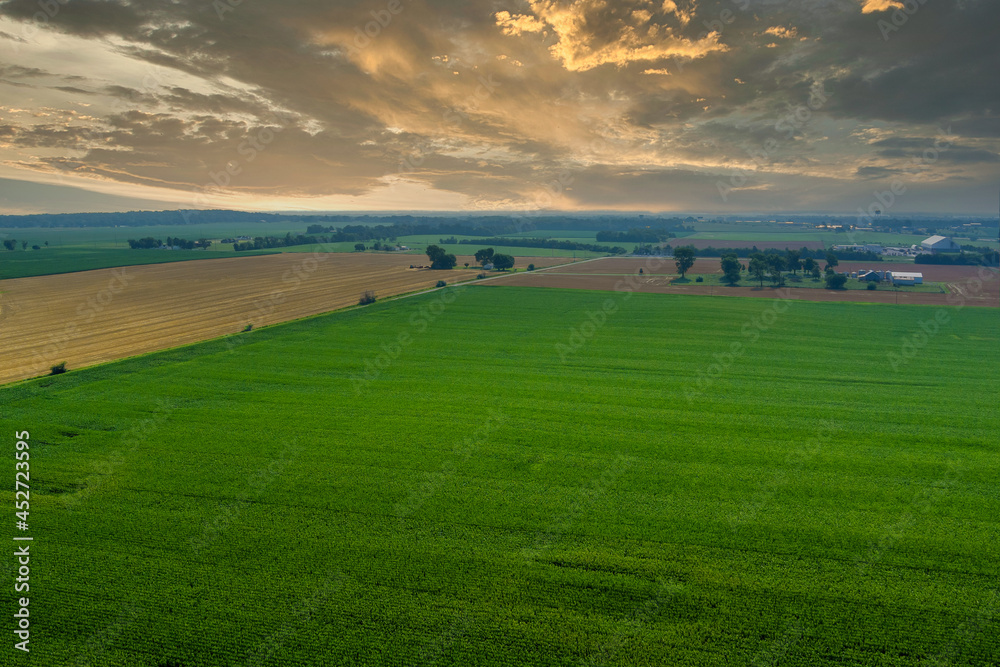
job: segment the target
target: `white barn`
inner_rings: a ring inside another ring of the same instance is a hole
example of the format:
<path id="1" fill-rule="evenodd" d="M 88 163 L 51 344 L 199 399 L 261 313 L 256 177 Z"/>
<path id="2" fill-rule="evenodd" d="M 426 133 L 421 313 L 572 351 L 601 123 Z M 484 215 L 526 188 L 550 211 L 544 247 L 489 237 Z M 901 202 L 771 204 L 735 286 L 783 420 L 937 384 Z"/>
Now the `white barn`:
<path id="1" fill-rule="evenodd" d="M 959 252 L 962 248 L 951 239 L 943 236 L 936 235 L 926 239 L 921 242 L 921 248 L 932 253 L 949 252 Z"/>
<path id="2" fill-rule="evenodd" d="M 893 271 L 890 274 L 893 285 L 914 285 L 923 284 L 923 278 L 922 273 L 899 272 Z"/>

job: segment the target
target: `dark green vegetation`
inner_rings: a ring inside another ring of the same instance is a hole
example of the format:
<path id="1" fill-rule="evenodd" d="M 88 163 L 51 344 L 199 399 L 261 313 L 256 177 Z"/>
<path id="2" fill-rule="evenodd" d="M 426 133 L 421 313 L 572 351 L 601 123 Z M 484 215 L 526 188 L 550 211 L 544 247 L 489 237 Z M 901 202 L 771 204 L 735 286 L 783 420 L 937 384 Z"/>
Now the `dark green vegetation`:
<path id="1" fill-rule="evenodd" d="M 237 253 L 200 250 L 179 250 L 175 251 L 157 250 L 140 251 L 105 248 L 65 247 L 50 247 L 37 250 L 18 251 L 0 254 L 0 279 L 27 277 L 123 266 L 172 262 L 200 259 L 210 259 L 240 256 L 250 254 L 271 254 L 267 252 Z"/>
<path id="2" fill-rule="evenodd" d="M 449 270 L 455 267 L 457 263 L 456 255 L 447 253 L 445 250 L 436 245 L 429 245 L 426 250 L 426 254 L 431 262 L 430 268 L 437 270 Z"/>
<path id="3" fill-rule="evenodd" d="M 980 665 L 1000 663 L 998 578 L 1000 342 L 992 309 L 946 310 L 950 321 L 935 323 L 935 308 L 731 299 L 476 286 L 388 302 L 1 389 L 4 431 L 31 433 L 32 665 L 581 664 L 642 665 L 775 664 Z M 10 558 L 0 585 L 13 590 Z M 0 501 L 13 508 L 13 493 L 4 489 Z"/>

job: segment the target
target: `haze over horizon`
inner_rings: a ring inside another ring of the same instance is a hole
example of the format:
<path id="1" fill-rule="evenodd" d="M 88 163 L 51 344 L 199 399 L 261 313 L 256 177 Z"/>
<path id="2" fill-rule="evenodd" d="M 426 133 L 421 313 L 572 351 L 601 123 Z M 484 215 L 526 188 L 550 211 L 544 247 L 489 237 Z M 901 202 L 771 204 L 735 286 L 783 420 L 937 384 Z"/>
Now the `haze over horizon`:
<path id="1" fill-rule="evenodd" d="M 968 214 L 996 216 L 1000 168 L 1000 47 L 994 42 L 1000 4 L 983 0 L 677 0 L 369 1 L 345 3 L 252 1 L 5 0 L 0 12 L 0 214 L 220 207 L 261 211 L 448 210 L 479 212 L 533 209 L 673 212 L 803 211 Z"/>

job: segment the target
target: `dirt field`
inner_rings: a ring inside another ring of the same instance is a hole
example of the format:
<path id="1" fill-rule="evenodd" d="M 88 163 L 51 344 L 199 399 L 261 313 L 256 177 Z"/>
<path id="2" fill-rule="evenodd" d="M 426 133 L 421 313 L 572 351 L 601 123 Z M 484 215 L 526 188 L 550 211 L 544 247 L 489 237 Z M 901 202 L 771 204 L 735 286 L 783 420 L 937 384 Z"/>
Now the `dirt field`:
<path id="1" fill-rule="evenodd" d="M 72 369 L 241 331 L 248 323 L 257 327 L 354 305 L 365 290 L 374 290 L 379 298 L 434 286 L 440 278 L 452 282 L 474 278 L 477 270 L 460 268 L 449 272 L 409 269 L 410 264 L 428 264 L 425 256 L 405 255 L 287 253 L 274 255 L 147 265 L 0 281 L 0 383 L 46 374 L 51 366 L 64 360 Z M 527 259 L 541 267 L 570 261 L 563 258 L 518 258 L 522 271 Z M 459 267 L 474 258 L 459 257 Z"/>
<path id="2" fill-rule="evenodd" d="M 489 285 L 514 285 L 584 289 L 723 296 L 761 297 L 774 298 L 775 288 L 746 285 L 732 288 L 703 286 L 696 283 L 670 285 L 668 276 L 677 275 L 674 261 L 660 258 L 610 258 L 591 261 L 581 265 L 513 275 L 507 278 L 491 281 Z M 926 281 L 948 283 L 949 294 L 920 293 L 882 289 L 874 291 L 860 290 L 838 291 L 822 289 L 789 287 L 791 298 L 818 301 L 851 301 L 871 303 L 926 304 L 954 306 L 960 304 L 978 306 L 1000 306 L 1000 278 L 995 270 L 956 266 L 902 265 L 899 270 L 923 273 Z M 689 274 L 721 274 L 719 259 L 697 259 Z M 842 271 L 852 271 L 862 268 L 876 268 L 881 263 L 843 262 L 837 268 Z M 641 267 L 644 275 L 637 275 Z"/>

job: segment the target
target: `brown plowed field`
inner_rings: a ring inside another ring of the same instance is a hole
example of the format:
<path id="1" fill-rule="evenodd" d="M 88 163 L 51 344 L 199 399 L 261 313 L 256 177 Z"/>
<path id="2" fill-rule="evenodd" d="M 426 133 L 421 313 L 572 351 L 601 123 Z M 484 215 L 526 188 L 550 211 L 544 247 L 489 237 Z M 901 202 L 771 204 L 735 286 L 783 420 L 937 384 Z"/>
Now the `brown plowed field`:
<path id="1" fill-rule="evenodd" d="M 286 253 L 272 255 L 147 265 L 0 281 L 0 383 L 46 374 L 51 365 L 64 361 L 72 369 L 238 332 L 248 324 L 258 327 L 354 305 L 365 290 L 374 290 L 379 298 L 435 286 L 439 278 L 452 282 L 474 278 L 476 271 L 463 269 L 445 272 L 407 268 L 412 264 L 428 263 L 424 256 L 408 255 Z M 540 267 L 569 261 L 564 258 L 529 258 Z M 474 258 L 461 256 L 458 267 Z M 520 265 L 528 258 L 517 258 Z"/>
<path id="2" fill-rule="evenodd" d="M 495 286 L 510 285 L 565 288 L 701 295 L 757 297 L 774 298 L 774 288 L 746 285 L 732 288 L 703 286 L 696 283 L 669 285 L 669 276 L 677 275 L 674 261 L 655 258 L 608 258 L 590 261 L 580 265 L 519 274 L 486 283 Z M 789 287 L 790 298 L 817 301 L 851 301 L 855 302 L 944 305 L 1000 306 L 1000 279 L 996 270 L 973 267 L 851 262 L 843 262 L 837 268 L 842 271 L 852 271 L 864 268 L 897 268 L 902 271 L 922 273 L 926 281 L 948 283 L 949 294 L 896 291 L 887 288 L 874 291 L 862 290 L 833 290 Z M 697 259 L 689 274 L 721 274 L 719 259 Z M 637 275 L 641 267 L 644 275 Z"/>

